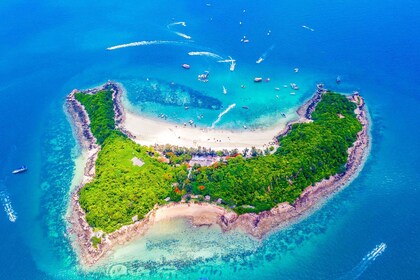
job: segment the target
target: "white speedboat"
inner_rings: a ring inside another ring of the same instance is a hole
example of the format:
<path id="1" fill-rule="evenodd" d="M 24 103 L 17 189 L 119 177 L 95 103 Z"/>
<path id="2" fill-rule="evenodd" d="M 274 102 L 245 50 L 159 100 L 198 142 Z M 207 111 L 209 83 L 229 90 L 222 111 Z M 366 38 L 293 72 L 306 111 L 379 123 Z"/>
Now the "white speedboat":
<path id="1" fill-rule="evenodd" d="M 12 171 L 12 174 L 16 174 L 25 172 L 29 169 L 25 166 L 21 166 L 21 167 Z"/>

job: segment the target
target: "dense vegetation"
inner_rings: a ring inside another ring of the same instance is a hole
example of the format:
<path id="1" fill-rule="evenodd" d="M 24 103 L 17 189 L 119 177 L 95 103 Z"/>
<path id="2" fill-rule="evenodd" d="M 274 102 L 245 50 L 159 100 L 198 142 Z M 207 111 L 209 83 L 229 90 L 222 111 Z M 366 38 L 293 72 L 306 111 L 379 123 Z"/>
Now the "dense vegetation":
<path id="1" fill-rule="evenodd" d="M 178 202 L 184 194 L 210 195 L 212 200 L 221 198 L 224 204 L 239 213 L 250 212 L 258 212 L 270 209 L 280 202 L 294 202 L 304 188 L 332 175 L 344 172 L 347 159 L 347 149 L 353 144 L 361 127 L 353 111 L 357 107 L 344 96 L 334 93 L 324 94 L 312 116 L 313 122 L 293 125 L 291 132 L 279 140 L 280 147 L 274 153 L 246 158 L 239 154 L 233 154 L 222 161 L 208 167 L 194 166 L 189 171 L 187 164 L 163 163 L 160 155 L 151 148 L 139 146 L 115 129 L 114 124 L 111 91 L 105 90 L 94 95 L 77 93 L 76 98 L 84 105 L 90 117 L 92 131 L 102 147 L 96 165 L 97 174 L 95 180 L 80 190 L 80 203 L 86 214 L 87 221 L 95 228 L 111 232 L 123 225 L 132 223 L 132 217 L 137 216 L 139 220 L 158 203 L 163 203 L 166 196 Z M 133 156 L 139 159 L 145 164 L 140 167 L 132 163 Z M 178 157 L 173 156 L 175 161 L 184 162 Z"/>
<path id="2" fill-rule="evenodd" d="M 235 211 L 239 213 L 250 212 L 258 212 L 270 209 L 280 202 L 286 201 L 293 203 L 305 188 L 323 179 L 335 174 L 344 172 L 347 159 L 347 150 L 356 139 L 356 135 L 361 129 L 361 124 L 356 118 L 354 112 L 356 105 L 347 100 L 345 96 L 333 93 L 329 93 L 324 95 L 313 114 L 313 122 L 309 123 L 295 124 L 288 135 L 279 139 L 279 148 L 274 154 L 246 159 L 240 155 L 225 162 L 209 167 L 196 167 L 191 177 L 193 193 L 207 194 L 214 198 L 222 198 L 229 206 L 236 205 Z"/>

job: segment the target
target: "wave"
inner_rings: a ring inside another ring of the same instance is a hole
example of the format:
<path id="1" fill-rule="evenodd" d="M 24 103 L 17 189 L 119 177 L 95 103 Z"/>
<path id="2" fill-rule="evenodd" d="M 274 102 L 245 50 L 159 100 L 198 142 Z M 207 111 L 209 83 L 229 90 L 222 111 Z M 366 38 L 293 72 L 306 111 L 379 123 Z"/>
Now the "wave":
<path id="1" fill-rule="evenodd" d="M 214 128 L 216 124 L 220 121 L 223 116 L 224 115 L 226 114 L 232 109 L 236 106 L 236 104 L 232 104 L 228 106 L 228 108 L 219 114 L 217 119 L 213 122 L 211 128 Z"/>
<path id="2" fill-rule="evenodd" d="M 183 42 L 175 41 L 156 40 L 151 40 L 153 41 L 141 41 L 124 44 L 108 47 L 107 50 L 114 50 L 122 48 L 132 47 L 150 45 L 180 45 L 184 44 Z"/>
<path id="3" fill-rule="evenodd" d="M 338 279 L 344 280 L 347 279 L 358 279 L 375 260 L 384 252 L 387 247 L 386 243 L 381 243 L 378 245 L 364 257 L 363 258 L 352 270 L 343 276 Z"/>
<path id="4" fill-rule="evenodd" d="M 15 222 L 17 218 L 17 214 L 12 207 L 12 205 L 10 199 L 8 195 L 5 191 L 1 191 L 0 194 L 0 198 L 1 202 L 3 205 L 4 210 L 6 213 L 8 217 L 11 222 Z"/>
<path id="5" fill-rule="evenodd" d="M 186 39 L 192 39 L 192 37 L 183 33 L 179 32 L 174 32 L 174 34 L 175 34 Z"/>
<path id="6" fill-rule="evenodd" d="M 188 55 L 193 56 L 206 56 L 221 60 L 223 59 L 220 55 L 213 53 L 209 52 L 205 52 L 205 51 L 203 52 L 189 52 Z"/>

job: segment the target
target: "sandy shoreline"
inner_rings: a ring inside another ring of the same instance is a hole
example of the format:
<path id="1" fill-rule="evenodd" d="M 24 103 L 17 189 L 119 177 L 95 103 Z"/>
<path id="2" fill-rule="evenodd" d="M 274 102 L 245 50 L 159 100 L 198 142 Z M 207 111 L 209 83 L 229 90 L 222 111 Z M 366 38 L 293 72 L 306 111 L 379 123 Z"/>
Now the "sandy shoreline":
<path id="1" fill-rule="evenodd" d="M 84 269 L 91 267 L 103 257 L 108 254 L 118 245 L 125 244 L 134 238 L 142 235 L 157 221 L 182 217 L 190 219 L 195 226 L 217 224 L 225 231 L 237 229 L 244 231 L 256 238 L 262 238 L 278 227 L 294 221 L 313 210 L 323 202 L 332 194 L 348 184 L 355 176 L 363 164 L 367 156 L 370 144 L 368 115 L 362 98 L 356 94 L 350 97 L 358 106 L 355 112 L 363 127 L 352 147 L 348 149 L 349 157 L 344 174 L 332 176 L 327 180 L 316 183 L 314 187 L 307 187 L 294 204 L 282 203 L 271 210 L 255 214 L 246 214 L 240 215 L 214 204 L 204 203 L 173 203 L 163 206 L 157 206 L 140 221 L 122 228 L 102 238 L 102 243 L 96 248 L 92 247 L 91 238 L 95 234 L 85 220 L 85 214 L 78 202 L 78 190 L 95 177 L 95 162 L 100 149 L 89 129 L 89 119 L 84 108 L 74 97 L 75 90 L 67 97 L 67 109 L 74 124 L 76 134 L 81 146 L 88 151 L 88 157 L 84 171 L 83 181 L 72 194 L 70 203 L 69 232 L 73 240 L 72 244 L 78 254 L 80 263 Z M 135 141 L 149 141 L 150 144 L 139 142 L 143 145 L 154 145 L 153 140 L 157 137 L 165 137 L 162 139 L 179 139 L 179 144 L 171 142 L 172 145 L 189 146 L 199 145 L 200 141 L 204 143 L 211 144 L 207 139 L 229 137 L 231 141 L 213 142 L 212 149 L 239 148 L 252 146 L 261 148 L 276 135 L 285 135 L 289 130 L 292 123 L 310 121 L 308 118 L 322 95 L 318 92 L 298 110 L 299 118 L 283 127 L 270 129 L 265 132 L 255 131 L 247 131 L 243 133 L 234 133 L 231 138 L 230 133 L 212 130 L 207 132 L 197 133 L 201 129 L 179 127 L 175 134 L 168 129 L 172 128 L 173 124 L 148 119 L 145 125 L 146 118 L 138 117 L 124 110 L 121 100 L 121 90 L 116 83 L 109 83 L 113 88 L 115 118 L 117 127 Z M 153 131 L 158 126 L 163 131 L 157 132 L 146 140 L 140 140 L 142 136 L 142 131 Z M 173 136 L 167 136 L 168 132 Z"/>

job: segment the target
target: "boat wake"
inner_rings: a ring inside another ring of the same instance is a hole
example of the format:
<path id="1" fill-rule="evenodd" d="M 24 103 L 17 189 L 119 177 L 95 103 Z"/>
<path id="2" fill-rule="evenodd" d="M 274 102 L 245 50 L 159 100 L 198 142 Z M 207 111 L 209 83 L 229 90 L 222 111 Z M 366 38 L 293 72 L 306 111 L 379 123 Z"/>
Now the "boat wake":
<path id="1" fill-rule="evenodd" d="M 262 61 L 266 59 L 266 57 L 270 54 L 273 49 L 274 49 L 275 45 L 271 45 L 273 46 L 269 46 L 271 47 L 263 53 L 256 62 L 258 64 L 262 62 Z"/>
<path id="2" fill-rule="evenodd" d="M 4 191 L 0 191 L 0 200 L 3 205 L 4 210 L 6 213 L 8 217 L 11 222 L 15 222 L 17 218 L 17 214 L 12 207 L 12 205 L 8 194 Z"/>
<path id="3" fill-rule="evenodd" d="M 174 32 L 174 34 L 175 34 L 186 39 L 190 39 L 188 40 L 192 39 L 192 37 L 183 33 L 179 32 Z"/>
<path id="4" fill-rule="evenodd" d="M 182 22 L 177 22 L 171 23 L 167 25 L 167 29 L 171 32 L 179 36 L 189 40 L 193 38 L 192 37 L 183 33 L 172 30 L 172 26 L 173 27 L 177 25 L 180 25 L 184 27 L 186 26 L 186 22 L 180 21 Z"/>
<path id="5" fill-rule="evenodd" d="M 108 47 L 107 50 L 114 50 L 123 48 L 140 46 L 151 45 L 181 45 L 185 44 L 184 42 L 174 41 L 157 40 L 154 40 L 150 41 L 141 41 L 124 44 Z"/>
<path id="6" fill-rule="evenodd" d="M 358 279 L 375 260 L 384 252 L 387 247 L 386 243 L 381 243 L 378 245 L 364 257 L 363 258 L 353 269 L 342 277 L 338 278 L 341 280 L 350 279 Z"/>
<path id="7" fill-rule="evenodd" d="M 236 64 L 236 60 L 235 60 L 230 56 L 228 56 L 229 59 L 218 60 L 217 62 L 220 63 L 229 63 L 230 65 L 230 71 L 234 71 L 235 69 Z"/>
<path id="8" fill-rule="evenodd" d="M 312 32 L 315 31 L 314 29 L 309 27 L 305 25 L 302 25 L 302 28 L 312 31 Z"/>
<path id="9" fill-rule="evenodd" d="M 168 24 L 167 27 L 169 30 L 171 26 L 180 25 L 184 26 L 184 27 L 186 26 L 186 22 L 182 21 L 178 22 L 176 22 Z"/>
<path id="10" fill-rule="evenodd" d="M 189 52 L 188 55 L 193 56 L 206 56 L 221 60 L 223 59 L 220 55 L 210 52 L 202 51 L 204 52 Z"/>
<path id="11" fill-rule="evenodd" d="M 211 128 L 215 128 L 215 125 L 220 121 L 222 117 L 226 114 L 232 109 L 236 106 L 236 104 L 232 104 L 228 106 L 228 108 L 219 114 L 217 119 L 213 122 Z"/>

